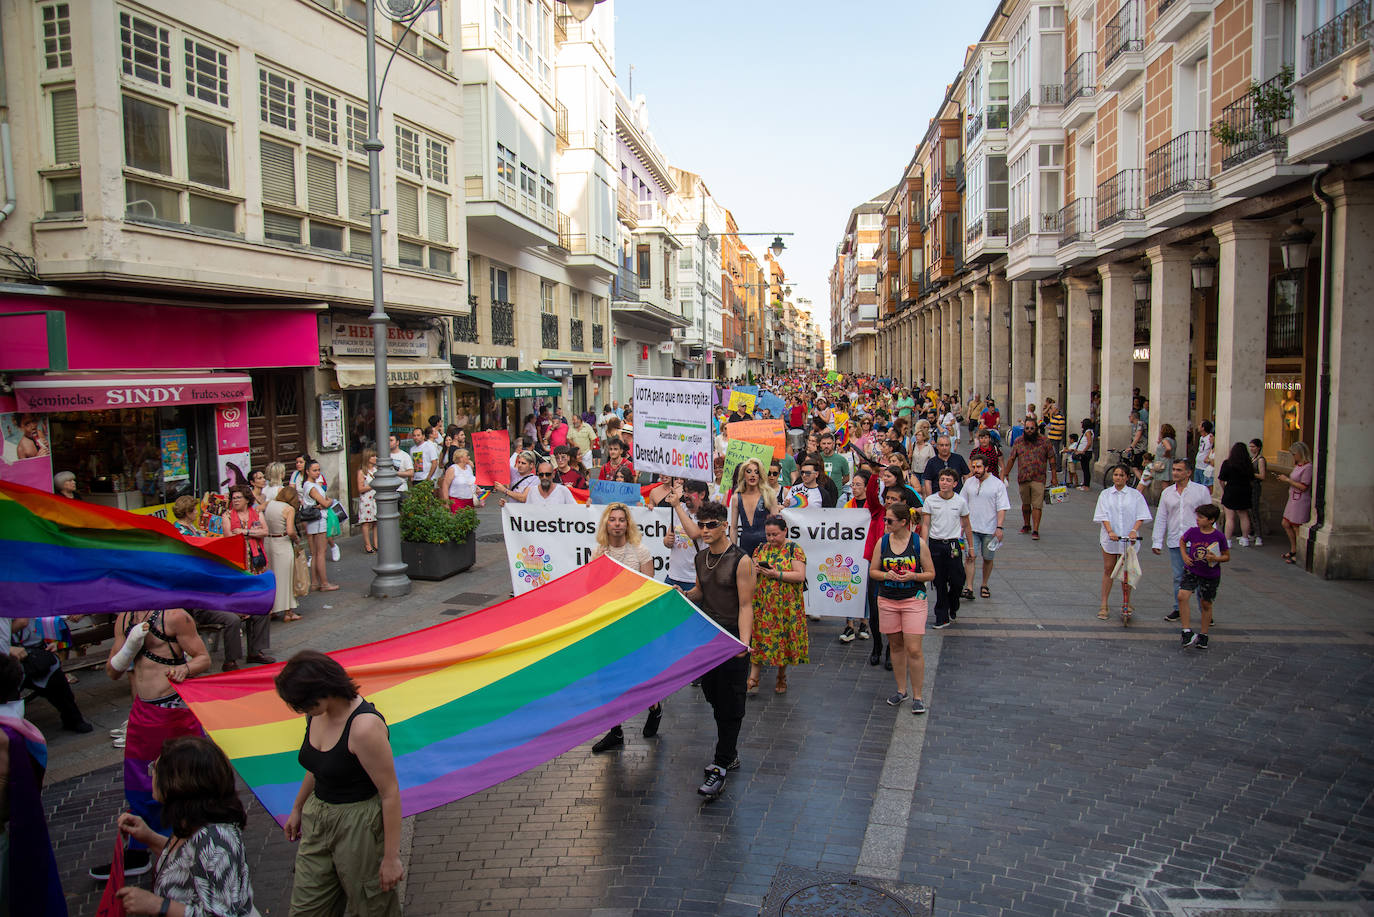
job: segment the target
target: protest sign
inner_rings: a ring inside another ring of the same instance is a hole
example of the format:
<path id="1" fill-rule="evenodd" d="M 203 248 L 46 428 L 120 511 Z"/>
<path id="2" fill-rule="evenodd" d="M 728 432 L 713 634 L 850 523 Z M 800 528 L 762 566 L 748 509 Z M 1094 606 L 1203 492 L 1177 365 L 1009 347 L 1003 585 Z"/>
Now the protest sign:
<path id="1" fill-rule="evenodd" d="M 741 421 L 727 424 L 727 433 L 731 441 L 740 440 L 751 443 L 771 446 L 773 450 L 772 458 L 781 460 L 785 454 L 785 439 L 784 422 L 780 419 Z"/>
<path id="2" fill-rule="evenodd" d="M 806 613 L 812 615 L 863 618 L 867 616 L 867 591 L 868 561 L 863 557 L 870 517 L 867 509 L 820 509 L 808 507 L 800 509 L 783 509 L 781 514 L 788 523 L 787 539 L 794 542 L 805 552 L 807 559 L 807 589 L 804 595 Z"/>
<path id="3" fill-rule="evenodd" d="M 756 401 L 756 405 L 759 410 L 768 410 L 774 418 L 780 418 L 784 417 L 786 410 L 786 404 L 783 398 L 769 392 L 760 391 Z"/>
<path id="4" fill-rule="evenodd" d="M 733 389 L 730 394 L 727 408 L 732 411 L 741 411 L 747 413 L 753 413 L 758 393 L 758 386 L 740 386 Z"/>
<path id="5" fill-rule="evenodd" d="M 712 416 L 713 384 L 708 380 L 636 378 L 634 385 L 635 431 L 632 460 L 637 470 L 704 481 L 712 480 Z"/>
<path id="6" fill-rule="evenodd" d="M 848 413 L 839 411 L 833 411 L 833 424 L 835 432 L 837 448 L 843 448 L 849 441 L 849 434 L 848 429 L 849 417 Z"/>
<path id="7" fill-rule="evenodd" d="M 870 516 L 866 510 L 808 508 L 781 511 L 789 526 L 787 539 L 796 543 L 807 555 L 806 613 L 834 617 L 866 617 L 868 565 L 862 554 Z M 502 508 L 502 525 L 513 591 L 519 595 L 589 562 L 596 548 L 595 533 L 603 508 L 596 506 L 527 506 L 511 502 Z M 642 533 L 642 543 L 653 557 L 655 577 L 663 578 L 671 549 L 663 545 L 663 536 L 670 531 L 668 508 L 631 507 L 631 517 Z"/>
<path id="8" fill-rule="evenodd" d="M 766 473 L 773 455 L 773 447 L 740 440 L 731 440 L 728 445 L 720 483 L 722 490 L 729 490 L 732 486 L 735 467 L 751 459 L 757 459 Z M 760 480 L 760 485 L 767 483 Z"/>
<path id="9" fill-rule="evenodd" d="M 497 483 L 508 484 L 510 476 L 509 460 L 510 450 L 509 434 L 503 430 L 475 431 L 471 436 L 474 468 L 477 486 L 489 487 Z"/>
<path id="10" fill-rule="evenodd" d="M 836 383 L 842 380 L 839 373 L 833 370 L 827 372 L 825 379 L 826 383 Z"/>
<path id="11" fill-rule="evenodd" d="M 634 483 L 594 479 L 590 482 L 589 503 L 596 505 L 603 505 L 618 502 L 633 506 L 641 502 L 641 486 Z"/>

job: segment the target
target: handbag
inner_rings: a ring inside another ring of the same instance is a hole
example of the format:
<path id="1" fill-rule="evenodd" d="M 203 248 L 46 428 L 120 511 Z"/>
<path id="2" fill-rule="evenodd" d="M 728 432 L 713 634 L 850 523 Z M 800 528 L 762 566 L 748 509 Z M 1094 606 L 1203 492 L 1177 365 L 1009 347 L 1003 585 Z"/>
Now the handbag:
<path id="1" fill-rule="evenodd" d="M 294 597 L 302 597 L 308 595 L 310 590 L 310 575 L 304 552 L 298 544 L 294 550 L 292 581 Z"/>
<path id="2" fill-rule="evenodd" d="M 320 506 L 312 501 L 303 504 L 297 514 L 299 519 L 308 523 L 319 521 L 323 517 L 323 512 Z"/>
<path id="3" fill-rule="evenodd" d="M 36 646 L 34 647 L 25 647 L 25 656 L 20 660 L 26 681 L 36 684 L 53 672 L 53 666 L 59 662 L 56 655 L 44 647 Z"/>

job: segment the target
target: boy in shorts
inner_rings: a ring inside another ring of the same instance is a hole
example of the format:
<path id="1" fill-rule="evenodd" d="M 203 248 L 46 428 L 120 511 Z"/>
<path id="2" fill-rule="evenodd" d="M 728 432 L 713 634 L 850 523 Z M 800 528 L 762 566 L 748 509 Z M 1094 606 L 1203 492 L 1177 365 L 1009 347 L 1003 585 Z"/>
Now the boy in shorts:
<path id="1" fill-rule="evenodd" d="M 1185 566 L 1178 593 L 1179 615 L 1182 628 L 1181 643 L 1184 648 L 1193 647 L 1204 649 L 1208 647 L 1208 633 L 1212 620 L 1213 605 L 1221 577 L 1219 565 L 1230 560 L 1229 545 L 1225 536 L 1215 525 L 1221 511 L 1211 503 L 1197 507 L 1196 526 L 1189 529 L 1181 536 L 1179 548 Z M 1193 593 L 1197 594 L 1200 611 L 1200 632 L 1194 633 L 1189 626 L 1189 601 Z"/>

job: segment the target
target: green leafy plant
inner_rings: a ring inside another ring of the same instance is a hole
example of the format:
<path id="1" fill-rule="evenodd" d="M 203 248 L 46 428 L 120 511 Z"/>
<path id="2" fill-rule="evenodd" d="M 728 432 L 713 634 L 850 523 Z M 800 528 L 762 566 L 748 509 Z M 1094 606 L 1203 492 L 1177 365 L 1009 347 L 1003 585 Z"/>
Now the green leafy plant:
<path id="1" fill-rule="evenodd" d="M 1275 78 L 1262 84 L 1254 81 L 1247 93 L 1251 99 L 1250 127 L 1239 128 L 1224 120 L 1220 119 L 1213 123 L 1210 131 L 1213 138 L 1224 145 L 1232 146 L 1257 140 L 1273 135 L 1278 122 L 1292 116 L 1293 98 L 1291 84 L 1294 72 L 1292 66 L 1284 66 Z"/>
<path id="2" fill-rule="evenodd" d="M 431 481 L 422 481 L 413 484 L 400 505 L 400 528 L 403 542 L 442 544 L 452 542 L 464 542 L 474 533 L 479 523 L 475 510 L 470 507 L 451 512 L 447 501 L 442 498 Z"/>

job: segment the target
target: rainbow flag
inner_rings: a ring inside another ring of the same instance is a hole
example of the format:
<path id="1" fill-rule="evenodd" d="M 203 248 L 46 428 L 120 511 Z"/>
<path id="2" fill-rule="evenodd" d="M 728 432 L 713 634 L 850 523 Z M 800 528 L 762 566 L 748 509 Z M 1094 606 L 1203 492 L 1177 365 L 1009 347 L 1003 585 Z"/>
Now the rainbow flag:
<path id="1" fill-rule="evenodd" d="M 273 574 L 255 575 L 245 572 L 245 545 L 243 537 L 186 537 L 164 520 L 58 496 L 21 485 L 0 481 L 0 596 L 0 617 L 39 617 L 181 607 L 258 614 L 270 613 L 276 592 Z"/>
<path id="2" fill-rule="evenodd" d="M 388 722 L 405 816 L 426 811 L 492 786 L 554 757 L 652 705 L 745 648 L 673 589 L 603 557 L 537 589 L 453 621 L 391 639 L 332 653 Z M 305 733 L 305 718 L 286 707 L 273 688 L 280 664 L 190 680 L 175 687 L 275 820 L 284 824 L 304 774 L 296 759 Z"/>
<path id="3" fill-rule="evenodd" d="M 806 492 L 802 490 L 795 490 L 787 499 L 783 508 L 803 508 L 809 506 L 809 499 Z"/>

